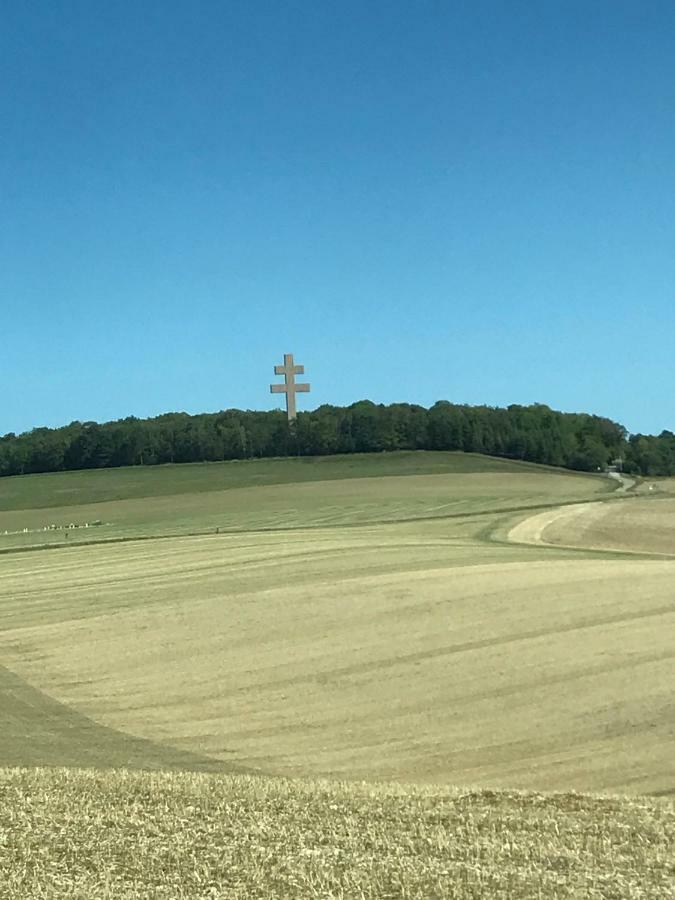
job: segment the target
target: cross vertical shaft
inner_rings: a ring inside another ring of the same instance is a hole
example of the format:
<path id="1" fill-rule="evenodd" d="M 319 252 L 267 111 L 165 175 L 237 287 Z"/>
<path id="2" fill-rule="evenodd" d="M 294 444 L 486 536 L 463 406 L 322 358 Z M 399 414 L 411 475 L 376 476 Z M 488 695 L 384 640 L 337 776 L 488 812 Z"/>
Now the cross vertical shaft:
<path id="1" fill-rule="evenodd" d="M 304 374 L 304 366 L 294 364 L 293 354 L 284 354 L 284 361 L 283 365 L 275 365 L 274 370 L 276 375 L 284 375 L 284 384 L 274 384 L 270 385 L 270 389 L 271 393 L 286 393 L 286 405 L 288 421 L 291 422 L 296 419 L 297 415 L 296 404 L 296 392 L 310 392 L 310 385 L 307 383 L 297 383 L 294 376 Z"/>

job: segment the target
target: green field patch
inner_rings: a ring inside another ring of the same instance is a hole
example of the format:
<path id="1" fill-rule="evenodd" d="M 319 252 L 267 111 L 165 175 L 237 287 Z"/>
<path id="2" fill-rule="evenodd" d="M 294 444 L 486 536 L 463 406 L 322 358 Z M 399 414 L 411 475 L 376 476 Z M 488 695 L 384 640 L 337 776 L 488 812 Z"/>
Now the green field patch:
<path id="1" fill-rule="evenodd" d="M 357 478 L 433 474 L 518 473 L 547 474 L 554 472 L 574 478 L 593 478 L 543 466 L 474 454 L 440 451 L 400 451 L 400 452 L 236 461 L 91 470 L 6 477 L 0 479 L 0 510 L 10 510 L 59 507 L 68 508 L 117 500 L 219 491 L 268 485 Z"/>

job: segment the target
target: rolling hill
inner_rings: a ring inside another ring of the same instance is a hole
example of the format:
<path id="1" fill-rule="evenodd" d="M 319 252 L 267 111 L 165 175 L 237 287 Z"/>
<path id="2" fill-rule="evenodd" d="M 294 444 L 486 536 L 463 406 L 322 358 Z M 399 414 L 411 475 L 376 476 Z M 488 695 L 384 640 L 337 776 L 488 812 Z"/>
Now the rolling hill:
<path id="1" fill-rule="evenodd" d="M 0 479 L 0 767 L 0 808 L 13 817 L 0 857 L 8 897 L 532 896 L 537 882 L 544 896 L 665 896 L 672 861 L 667 849 L 673 826 L 672 742 L 674 727 L 671 692 L 675 559 L 672 482 L 618 496 L 607 478 L 464 454 L 427 452 L 103 470 Z M 518 542 L 524 524 L 543 516 L 538 542 Z"/>

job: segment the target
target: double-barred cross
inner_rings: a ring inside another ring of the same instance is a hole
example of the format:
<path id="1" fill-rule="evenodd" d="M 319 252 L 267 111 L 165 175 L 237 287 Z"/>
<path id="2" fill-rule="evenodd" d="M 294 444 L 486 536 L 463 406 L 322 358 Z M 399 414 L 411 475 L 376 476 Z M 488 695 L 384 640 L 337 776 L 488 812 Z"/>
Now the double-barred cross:
<path id="1" fill-rule="evenodd" d="M 310 392 L 310 385 L 307 383 L 296 383 L 295 376 L 304 374 L 304 366 L 300 365 L 294 365 L 293 354 L 284 354 L 284 365 L 275 365 L 274 370 L 276 375 L 284 375 L 284 384 L 274 384 L 270 385 L 271 393 L 286 393 L 286 402 L 287 414 L 289 422 L 295 419 L 297 415 L 296 406 L 296 392 Z"/>

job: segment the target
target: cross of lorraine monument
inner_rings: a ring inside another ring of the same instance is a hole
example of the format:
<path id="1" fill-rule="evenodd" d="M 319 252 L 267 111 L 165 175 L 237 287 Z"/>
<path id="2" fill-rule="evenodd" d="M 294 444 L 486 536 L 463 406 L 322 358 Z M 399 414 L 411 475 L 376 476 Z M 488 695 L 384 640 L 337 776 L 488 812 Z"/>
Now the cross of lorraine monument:
<path id="1" fill-rule="evenodd" d="M 310 385 L 307 383 L 296 383 L 295 376 L 304 374 L 304 365 L 294 365 L 293 354 L 284 354 L 284 365 L 275 365 L 274 369 L 275 375 L 284 375 L 284 384 L 274 384 L 270 385 L 270 389 L 271 393 L 285 393 L 287 413 L 289 423 L 296 419 L 297 415 L 296 406 L 296 392 L 310 392 Z"/>

